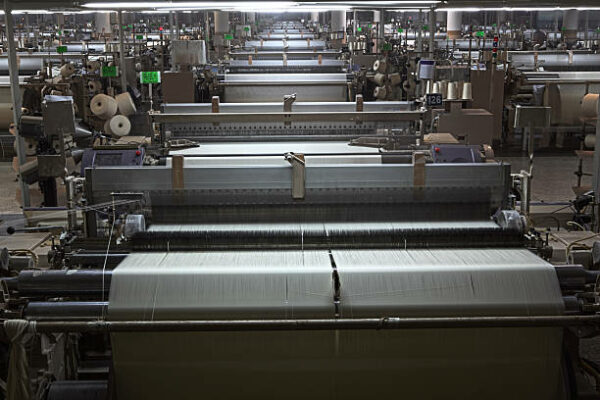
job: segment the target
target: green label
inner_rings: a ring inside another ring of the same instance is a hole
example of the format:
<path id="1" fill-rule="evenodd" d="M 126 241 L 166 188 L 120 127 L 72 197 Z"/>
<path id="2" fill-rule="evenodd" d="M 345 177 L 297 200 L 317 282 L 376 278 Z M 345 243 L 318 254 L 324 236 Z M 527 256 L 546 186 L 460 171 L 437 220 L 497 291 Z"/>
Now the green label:
<path id="1" fill-rule="evenodd" d="M 498 26 L 496 25 L 498 24 L 494 23 L 493 22 L 492 27 L 496 28 Z"/>
<path id="2" fill-rule="evenodd" d="M 357 31 L 360 32 L 362 32 L 362 27 L 357 27 Z"/>
<path id="3" fill-rule="evenodd" d="M 161 78 L 160 71 L 142 71 L 140 75 L 140 83 L 143 84 L 156 84 L 161 83 Z"/>
<path id="4" fill-rule="evenodd" d="M 403 33 L 403 29 L 402 28 L 398 28 L 397 31 L 399 33 Z"/>
<path id="5" fill-rule="evenodd" d="M 476 34 L 476 36 L 481 38 L 485 36 L 485 35 L 484 31 L 477 31 Z"/>
<path id="6" fill-rule="evenodd" d="M 134 25 L 130 24 L 126 26 L 130 29 L 134 28 L 133 27 L 133 26 Z"/>
<path id="7" fill-rule="evenodd" d="M 67 51 L 67 46 L 57 46 L 56 50 L 58 54 L 66 53 Z"/>
<path id="8" fill-rule="evenodd" d="M 373 25 L 372 24 L 368 24 L 368 28 L 371 29 Z"/>
<path id="9" fill-rule="evenodd" d="M 116 77 L 118 76 L 117 67 L 115 66 L 102 66 L 101 71 L 101 76 L 104 77 Z"/>
<path id="10" fill-rule="evenodd" d="M 424 31 L 428 31 L 429 28 L 428 25 L 423 25 L 422 30 Z"/>
<path id="11" fill-rule="evenodd" d="M 246 26 L 245 28 L 244 26 L 244 31 L 247 32 L 249 32 L 250 28 Z"/>
<path id="12" fill-rule="evenodd" d="M 233 35 L 231 34 L 225 34 L 224 37 L 225 40 L 233 40 Z"/>
<path id="13" fill-rule="evenodd" d="M 136 35 L 136 40 L 143 40 L 143 35 Z"/>

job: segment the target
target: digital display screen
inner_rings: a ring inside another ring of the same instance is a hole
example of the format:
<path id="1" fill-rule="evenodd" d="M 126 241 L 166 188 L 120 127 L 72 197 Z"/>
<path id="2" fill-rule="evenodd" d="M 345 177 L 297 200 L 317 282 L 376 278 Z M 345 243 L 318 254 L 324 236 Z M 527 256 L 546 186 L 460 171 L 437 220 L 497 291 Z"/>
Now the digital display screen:
<path id="1" fill-rule="evenodd" d="M 121 165 L 121 161 L 122 157 L 121 153 L 97 153 L 95 159 L 95 165 L 104 166 L 116 166 Z"/>

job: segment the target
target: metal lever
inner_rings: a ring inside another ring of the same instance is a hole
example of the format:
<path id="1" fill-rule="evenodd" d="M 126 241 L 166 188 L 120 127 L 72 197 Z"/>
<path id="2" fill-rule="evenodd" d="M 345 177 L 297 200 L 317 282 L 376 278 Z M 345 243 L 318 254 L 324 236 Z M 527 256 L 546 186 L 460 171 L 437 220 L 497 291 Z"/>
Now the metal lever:
<path id="1" fill-rule="evenodd" d="M 285 159 L 291 164 L 292 168 L 292 198 L 300 200 L 304 199 L 305 195 L 305 163 L 304 154 L 296 154 L 291 152 L 285 154 Z"/>
<path id="2" fill-rule="evenodd" d="M 292 105 L 295 101 L 297 97 L 296 93 L 294 93 L 290 95 L 284 95 L 283 111 L 286 112 L 292 112 Z"/>

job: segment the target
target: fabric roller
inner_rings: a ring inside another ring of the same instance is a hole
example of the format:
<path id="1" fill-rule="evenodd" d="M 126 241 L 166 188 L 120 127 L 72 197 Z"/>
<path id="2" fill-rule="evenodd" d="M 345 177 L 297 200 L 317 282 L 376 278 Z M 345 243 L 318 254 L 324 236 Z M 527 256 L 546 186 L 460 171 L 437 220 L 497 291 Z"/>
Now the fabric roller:
<path id="1" fill-rule="evenodd" d="M 560 379 L 561 330 L 547 328 L 495 329 L 475 329 L 391 331 L 339 331 L 156 333 L 116 333 L 112 335 L 117 395 L 121 398 L 159 399 L 169 397 L 192 399 L 201 394 L 217 398 L 258 398 L 262 395 L 297 399 L 314 398 L 368 398 L 376 388 L 378 395 L 418 398 L 455 398 L 478 399 L 534 398 L 557 399 L 561 396 Z M 268 318 L 324 318 L 384 315 L 436 316 L 562 314 L 562 300 L 556 276 L 550 266 L 524 249 L 480 250 L 448 250 L 276 251 L 185 253 L 139 253 L 131 255 L 113 272 L 108 317 L 112 320 L 148 320 Z"/>
<path id="2" fill-rule="evenodd" d="M 102 119 L 109 119 L 114 116 L 117 112 L 118 105 L 116 101 L 113 97 L 103 94 L 98 94 L 93 97 L 90 103 L 90 108 L 93 114 Z"/>

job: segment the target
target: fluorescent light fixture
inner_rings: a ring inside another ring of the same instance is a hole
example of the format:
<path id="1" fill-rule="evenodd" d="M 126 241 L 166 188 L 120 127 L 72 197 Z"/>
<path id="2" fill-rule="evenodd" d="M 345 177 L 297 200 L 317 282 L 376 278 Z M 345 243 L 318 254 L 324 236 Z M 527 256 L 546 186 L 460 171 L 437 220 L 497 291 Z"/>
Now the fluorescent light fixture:
<path id="1" fill-rule="evenodd" d="M 160 1 L 154 2 L 95 2 L 82 4 L 85 8 L 108 9 L 161 9 L 165 8 L 174 9 L 185 9 L 208 8 L 218 9 L 224 7 L 247 7 L 251 5 L 256 8 L 267 7 L 274 7 L 281 8 L 290 7 L 297 3 L 284 1 L 264 2 L 253 3 L 245 2 L 230 2 L 226 1 L 220 2 L 182 2 Z"/>
<path id="2" fill-rule="evenodd" d="M 470 12 L 493 11 L 510 11 L 508 12 L 517 11 L 529 12 L 534 11 L 546 12 L 561 11 L 572 10 L 589 11 L 600 10 L 600 7 L 462 7 L 460 8 L 438 8 L 438 11 L 449 11 Z"/>
<path id="3" fill-rule="evenodd" d="M 133 10 L 139 9 L 152 10 L 178 11 L 183 10 L 208 10 L 213 9 L 222 10 L 233 9 L 239 11 L 247 10 L 251 9 L 257 12 L 275 12 L 274 10 L 285 10 L 289 11 L 303 9 L 305 13 L 309 10 L 347 10 L 352 8 L 352 6 L 369 7 L 376 6 L 405 6 L 432 5 L 440 3 L 441 0 L 388 0 L 384 1 L 373 1 L 366 2 L 354 1 L 346 2 L 338 5 L 334 4 L 304 3 L 285 1 L 257 2 L 221 1 L 220 2 L 210 1 L 157 1 L 135 2 L 91 2 L 85 3 L 81 6 L 87 8 L 109 10 L 126 9 Z"/>
<path id="4" fill-rule="evenodd" d="M 415 13 L 421 12 L 423 13 L 427 13 L 431 10 L 428 8 L 419 9 L 411 8 L 412 9 L 406 8 L 408 9 L 389 9 L 385 11 L 387 12 L 406 13 L 406 12 Z"/>

